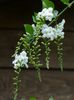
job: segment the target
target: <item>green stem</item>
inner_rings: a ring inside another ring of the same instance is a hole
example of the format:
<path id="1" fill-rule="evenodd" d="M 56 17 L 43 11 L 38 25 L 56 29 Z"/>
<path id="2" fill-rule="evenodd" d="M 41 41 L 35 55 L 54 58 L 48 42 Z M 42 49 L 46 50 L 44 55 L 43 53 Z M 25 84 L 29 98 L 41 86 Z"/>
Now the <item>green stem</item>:
<path id="1" fill-rule="evenodd" d="M 40 82 L 42 81 L 40 71 L 40 69 L 37 69 L 37 75 Z"/>
<path id="2" fill-rule="evenodd" d="M 57 18 L 63 14 L 66 10 L 74 4 L 74 1 L 72 1 L 72 2 L 68 4 L 68 6 L 59 13 L 56 18 L 51 21 L 48 25 L 50 26 L 53 22 L 55 22 Z"/>
<path id="3" fill-rule="evenodd" d="M 19 89 L 19 84 L 20 82 L 19 77 L 21 70 L 22 69 L 17 69 L 19 70 L 15 70 L 16 77 L 15 75 L 14 80 L 14 84 L 13 82 L 14 86 L 14 92 L 13 90 L 14 94 L 13 100 L 17 100 L 18 93 Z"/>

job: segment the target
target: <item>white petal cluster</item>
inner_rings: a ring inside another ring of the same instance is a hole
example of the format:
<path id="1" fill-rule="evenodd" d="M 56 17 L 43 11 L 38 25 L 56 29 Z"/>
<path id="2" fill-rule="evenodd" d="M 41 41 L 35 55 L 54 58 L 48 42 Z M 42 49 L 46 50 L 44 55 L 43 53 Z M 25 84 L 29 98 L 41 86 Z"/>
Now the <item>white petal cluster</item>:
<path id="1" fill-rule="evenodd" d="M 38 13 L 36 17 L 38 19 L 36 20 L 44 19 L 50 21 L 51 21 L 54 16 L 53 12 L 53 8 L 51 6 L 50 8 L 46 9 L 48 8 L 44 8 L 41 12 Z"/>
<path id="2" fill-rule="evenodd" d="M 64 34 L 63 30 L 64 28 L 65 20 L 63 19 L 61 23 L 57 24 L 54 28 L 50 26 L 49 26 L 46 24 L 45 23 L 42 27 L 42 32 L 41 30 L 42 34 L 43 39 L 44 38 L 48 38 L 52 41 L 57 38 L 59 37 L 64 38 Z"/>
<path id="3" fill-rule="evenodd" d="M 59 37 L 58 36 L 62 38 L 64 38 L 64 34 L 63 30 L 64 28 L 65 20 L 64 19 L 60 22 L 62 23 L 57 24 L 55 27 L 55 38 Z"/>
<path id="4" fill-rule="evenodd" d="M 59 11 L 55 10 L 53 12 L 54 16 L 52 17 L 55 18 L 58 16 L 58 12 Z"/>
<path id="5" fill-rule="evenodd" d="M 49 38 L 50 40 L 54 40 L 54 28 L 47 26 L 49 25 L 44 24 L 42 28 L 42 35 L 43 33 L 42 37 L 45 38 Z"/>
<path id="6" fill-rule="evenodd" d="M 24 51 L 23 51 L 18 55 L 17 53 L 15 56 L 15 60 L 11 63 L 14 64 L 14 69 L 17 69 L 21 67 L 24 67 L 24 64 L 26 68 L 28 68 L 28 64 L 27 66 L 28 60 L 27 53 Z"/>

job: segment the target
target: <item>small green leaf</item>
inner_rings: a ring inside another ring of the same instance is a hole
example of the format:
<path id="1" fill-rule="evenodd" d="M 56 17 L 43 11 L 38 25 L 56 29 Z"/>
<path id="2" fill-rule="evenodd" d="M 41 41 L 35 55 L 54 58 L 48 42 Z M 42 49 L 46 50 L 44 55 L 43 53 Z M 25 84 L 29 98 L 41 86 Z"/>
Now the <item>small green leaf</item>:
<path id="1" fill-rule="evenodd" d="M 54 97 L 51 96 L 49 99 L 50 100 L 54 100 Z"/>
<path id="2" fill-rule="evenodd" d="M 68 5 L 70 1 L 71 0 L 61 0 L 62 3 Z"/>
<path id="3" fill-rule="evenodd" d="M 54 8 L 54 3 L 52 1 L 48 0 L 42 0 L 42 6 L 43 8 L 47 8 L 51 7 Z"/>
<path id="4" fill-rule="evenodd" d="M 24 25 L 26 32 L 31 33 L 29 34 L 33 34 L 34 31 L 31 25 L 27 24 L 24 24 Z"/>
<path id="5" fill-rule="evenodd" d="M 36 22 L 36 17 L 34 16 L 32 16 L 33 22 L 37 23 Z"/>
<path id="6" fill-rule="evenodd" d="M 32 16 L 33 22 L 37 23 L 36 22 L 36 19 L 37 13 L 34 12 L 34 16 Z"/>
<path id="7" fill-rule="evenodd" d="M 38 100 L 33 96 L 31 96 L 29 100 Z"/>

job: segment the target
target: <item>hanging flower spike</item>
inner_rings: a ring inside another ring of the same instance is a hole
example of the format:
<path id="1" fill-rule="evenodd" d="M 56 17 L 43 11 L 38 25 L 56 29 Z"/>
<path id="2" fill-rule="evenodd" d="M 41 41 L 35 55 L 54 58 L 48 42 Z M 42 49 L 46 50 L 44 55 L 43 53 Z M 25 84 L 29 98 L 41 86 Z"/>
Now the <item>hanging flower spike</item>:
<path id="1" fill-rule="evenodd" d="M 27 68 L 28 68 L 28 64 L 27 66 L 28 60 L 27 53 L 24 51 L 23 51 L 19 54 L 15 54 L 15 60 L 11 63 L 14 64 L 14 70 L 15 68 L 14 72 L 15 70 L 15 75 L 13 79 L 14 81 L 13 85 L 14 83 L 14 90 L 13 93 L 14 91 L 14 96 L 13 100 L 17 100 L 18 93 L 19 89 L 19 83 L 22 81 L 19 79 L 20 71 L 21 73 L 21 68 L 25 66 Z"/>
<path id="2" fill-rule="evenodd" d="M 63 45 L 62 40 L 64 38 L 64 34 L 63 30 L 64 28 L 65 20 L 63 19 L 61 23 L 57 24 L 55 27 L 55 41 L 53 42 L 55 42 L 57 46 L 57 50 L 58 54 L 57 52 L 58 56 L 58 61 L 60 68 L 61 66 L 61 71 L 63 71 L 63 48 L 62 43 Z"/>
<path id="3" fill-rule="evenodd" d="M 55 40 L 54 39 L 54 35 L 53 28 L 48 26 L 47 24 L 44 24 L 42 28 L 42 32 L 41 30 L 42 34 L 43 42 L 42 43 L 45 47 L 45 60 L 47 69 L 49 69 L 50 63 L 49 65 L 50 61 L 50 51 L 51 53 L 50 45 L 51 41 Z"/>

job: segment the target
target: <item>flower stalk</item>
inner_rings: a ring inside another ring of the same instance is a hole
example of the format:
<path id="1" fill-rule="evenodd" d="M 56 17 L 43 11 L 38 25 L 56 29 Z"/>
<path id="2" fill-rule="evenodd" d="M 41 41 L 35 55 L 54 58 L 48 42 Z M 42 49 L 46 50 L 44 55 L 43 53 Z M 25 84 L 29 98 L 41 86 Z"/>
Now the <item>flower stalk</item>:
<path id="1" fill-rule="evenodd" d="M 14 92 L 13 90 L 14 97 L 13 95 L 13 100 L 17 100 L 19 89 L 19 85 L 21 81 L 19 76 L 20 76 L 21 69 L 20 68 L 16 70 L 15 71 L 15 75 L 13 79 L 14 83 L 13 82 L 14 88 Z"/>

